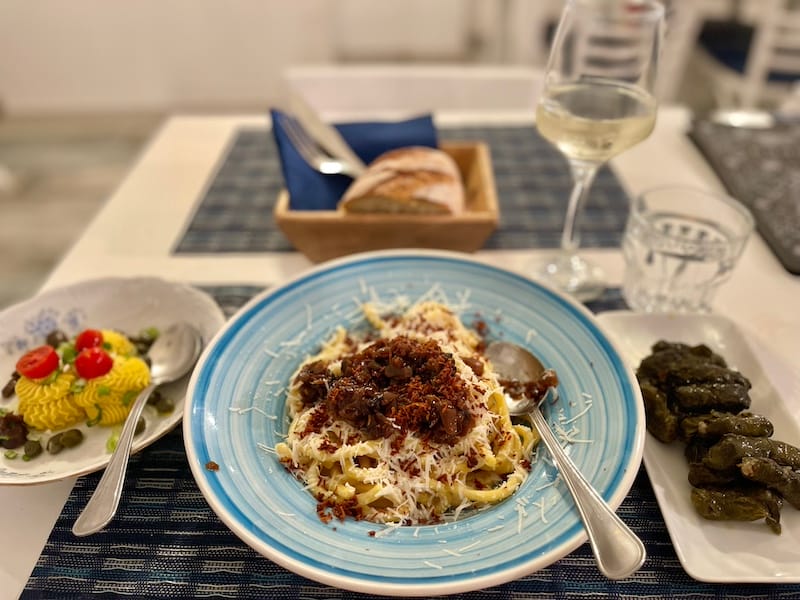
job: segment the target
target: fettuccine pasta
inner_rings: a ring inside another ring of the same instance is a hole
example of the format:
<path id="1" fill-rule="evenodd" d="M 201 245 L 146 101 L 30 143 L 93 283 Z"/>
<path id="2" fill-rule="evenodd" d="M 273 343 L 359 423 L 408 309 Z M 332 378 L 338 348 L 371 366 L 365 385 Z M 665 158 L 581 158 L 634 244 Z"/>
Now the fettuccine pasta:
<path id="1" fill-rule="evenodd" d="M 458 517 L 463 510 L 491 505 L 509 497 L 527 477 L 538 436 L 529 426 L 512 423 L 505 404 L 502 387 L 479 349 L 480 341 L 446 306 L 424 301 L 400 316 L 381 317 L 370 303 L 362 307 L 373 331 L 360 339 L 340 328 L 318 353 L 304 362 L 293 376 L 288 398 L 291 423 L 286 440 L 276 446 L 276 452 L 287 469 L 302 480 L 318 501 L 318 513 L 322 519 L 353 517 L 380 523 L 427 524 Z"/>

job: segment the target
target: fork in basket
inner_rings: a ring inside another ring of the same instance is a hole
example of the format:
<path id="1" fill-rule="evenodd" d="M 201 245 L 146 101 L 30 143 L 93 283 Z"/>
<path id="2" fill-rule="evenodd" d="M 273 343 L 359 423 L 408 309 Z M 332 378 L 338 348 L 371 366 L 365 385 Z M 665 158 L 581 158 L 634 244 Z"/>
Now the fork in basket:
<path id="1" fill-rule="evenodd" d="M 280 118 L 283 129 L 292 144 L 307 164 L 317 171 L 324 174 L 342 174 L 355 178 L 364 172 L 364 167 L 354 164 L 341 158 L 332 156 L 319 146 L 303 127 L 295 119 L 281 114 Z"/>

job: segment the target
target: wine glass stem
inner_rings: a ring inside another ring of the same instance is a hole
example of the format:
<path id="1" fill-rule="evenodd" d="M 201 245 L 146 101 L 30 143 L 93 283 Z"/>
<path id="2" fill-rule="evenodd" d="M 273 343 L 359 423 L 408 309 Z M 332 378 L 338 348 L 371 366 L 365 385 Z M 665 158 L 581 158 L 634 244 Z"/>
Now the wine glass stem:
<path id="1" fill-rule="evenodd" d="M 574 254 L 579 246 L 579 237 L 577 233 L 576 221 L 579 211 L 583 206 L 598 169 L 598 165 L 590 163 L 571 161 L 570 165 L 573 181 L 573 186 L 568 203 L 564 226 L 561 239 L 561 248 L 564 253 Z"/>

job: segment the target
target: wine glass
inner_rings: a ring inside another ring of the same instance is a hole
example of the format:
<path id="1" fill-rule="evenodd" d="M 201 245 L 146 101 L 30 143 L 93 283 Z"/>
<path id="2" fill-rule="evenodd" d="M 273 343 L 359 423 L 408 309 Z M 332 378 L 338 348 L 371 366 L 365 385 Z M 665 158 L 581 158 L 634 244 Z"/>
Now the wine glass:
<path id="1" fill-rule="evenodd" d="M 574 184 L 569 198 L 559 251 L 535 266 L 533 276 L 583 301 L 598 297 L 606 287 L 602 271 L 579 255 L 576 221 L 599 167 L 613 157 L 648 137 L 654 127 L 657 105 L 654 92 L 659 52 L 663 32 L 664 8 L 657 0 L 568 0 L 562 12 L 555 34 L 546 70 L 544 86 L 536 111 L 536 124 L 541 135 L 557 147 L 568 160 Z"/>

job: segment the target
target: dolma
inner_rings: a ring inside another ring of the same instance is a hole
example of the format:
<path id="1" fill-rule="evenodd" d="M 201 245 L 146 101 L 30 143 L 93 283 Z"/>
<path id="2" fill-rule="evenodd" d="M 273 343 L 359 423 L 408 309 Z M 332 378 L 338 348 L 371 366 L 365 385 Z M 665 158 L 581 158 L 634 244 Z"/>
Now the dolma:
<path id="1" fill-rule="evenodd" d="M 720 356 L 713 353 L 707 346 L 701 345 L 692 347 L 684 344 L 659 341 L 652 348 L 652 353 L 642 360 L 637 370 L 637 374 L 642 378 L 651 380 L 657 384 L 661 384 L 667 381 L 671 373 L 678 371 L 692 365 L 698 365 L 711 364 L 722 368 L 726 367 L 724 359 Z"/>
<path id="2" fill-rule="evenodd" d="M 642 380 L 640 384 L 645 411 L 647 430 L 660 441 L 667 443 L 674 441 L 678 436 L 678 417 L 670 411 L 667 401 L 667 396 L 648 380 Z"/>
<path id="3" fill-rule="evenodd" d="M 751 437 L 734 434 L 727 434 L 710 448 L 703 461 L 705 465 L 713 469 L 720 470 L 728 469 L 737 465 L 746 457 L 754 457 L 769 458 L 784 466 L 789 466 L 795 469 L 800 468 L 800 449 L 785 442 L 763 437 Z"/>
<path id="4" fill-rule="evenodd" d="M 680 412 L 689 413 L 707 412 L 711 410 L 716 410 L 737 413 L 750 407 L 750 396 L 747 388 L 738 384 L 714 383 L 706 383 L 702 384 L 693 384 L 678 386 L 674 388 L 671 396 Z"/>
<path id="5" fill-rule="evenodd" d="M 705 362 L 710 362 L 724 367 L 727 366 L 724 358 L 720 355 L 715 353 L 706 344 L 699 344 L 694 346 L 679 342 L 671 342 L 663 340 L 658 340 L 651 348 L 652 353 L 658 353 L 666 351 L 675 351 L 680 354 L 684 355 L 688 355 L 694 358 L 703 360 Z"/>
<path id="6" fill-rule="evenodd" d="M 744 480 L 740 471 L 736 468 L 723 471 L 712 470 L 702 463 L 696 462 L 689 465 L 688 478 L 689 483 L 694 487 L 720 487 L 743 482 Z"/>
<path id="7" fill-rule="evenodd" d="M 800 474 L 788 466 L 783 466 L 771 459 L 756 457 L 747 457 L 742 459 L 740 466 L 741 473 L 750 480 L 760 483 L 777 492 L 795 508 L 800 509 Z"/>
<path id="8" fill-rule="evenodd" d="M 782 506 L 782 499 L 768 489 L 740 487 L 719 489 L 705 488 L 692 488 L 691 495 L 691 501 L 699 515 L 710 520 L 756 521 L 763 518 L 774 533 L 780 534 L 781 530 L 780 521 L 780 510 Z"/>
<path id="9" fill-rule="evenodd" d="M 749 380 L 737 371 L 711 363 L 693 362 L 682 366 L 678 369 L 671 370 L 667 377 L 667 382 L 670 387 L 675 388 L 682 386 L 710 384 L 731 384 L 741 386 L 748 390 L 751 386 Z"/>
<path id="10" fill-rule="evenodd" d="M 734 414 L 716 411 L 706 414 L 687 417 L 680 422 L 681 437 L 686 440 L 696 437 L 708 439 L 719 438 L 726 434 L 731 433 L 753 437 L 770 437 L 773 433 L 773 425 L 770 420 L 763 416 L 749 413 Z"/>
<path id="11" fill-rule="evenodd" d="M 689 464 L 701 462 L 707 455 L 710 448 L 717 440 L 708 440 L 700 438 L 692 438 L 686 445 L 684 452 L 686 459 Z"/>

